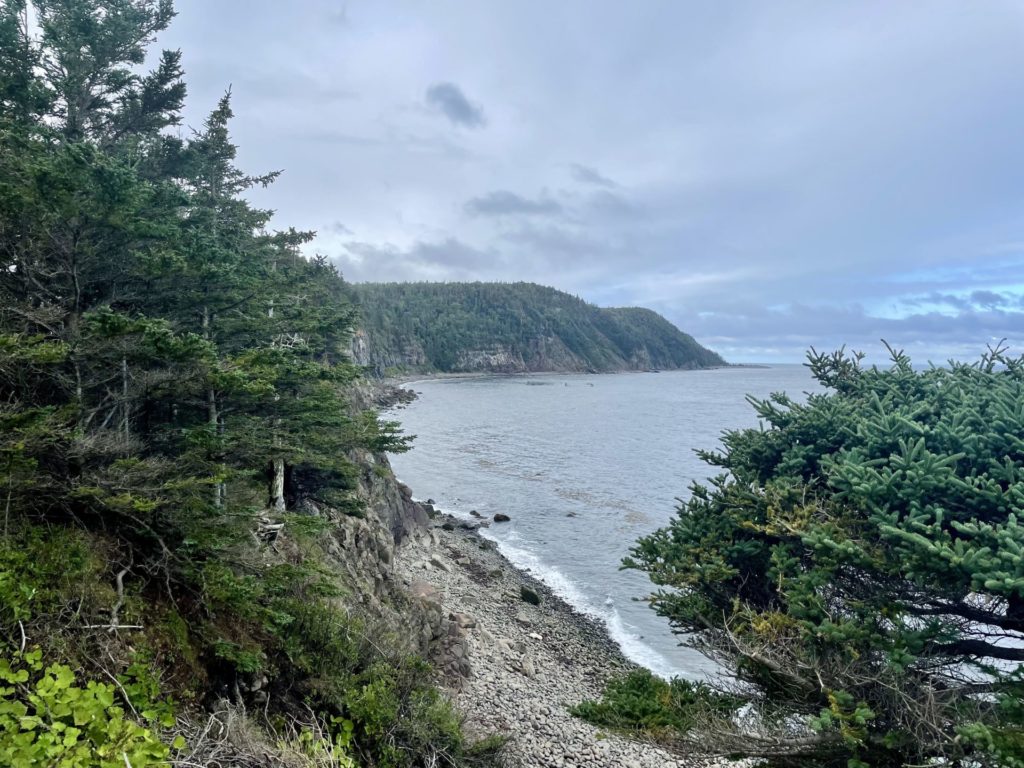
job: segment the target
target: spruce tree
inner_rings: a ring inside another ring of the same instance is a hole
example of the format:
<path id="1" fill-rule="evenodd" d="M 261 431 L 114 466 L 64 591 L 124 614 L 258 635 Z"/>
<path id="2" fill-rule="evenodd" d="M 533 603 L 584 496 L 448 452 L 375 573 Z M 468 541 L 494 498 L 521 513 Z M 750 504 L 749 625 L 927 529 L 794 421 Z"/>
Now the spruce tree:
<path id="1" fill-rule="evenodd" d="M 1024 697 L 1019 664 L 1024 657 L 1024 527 L 1024 360 L 994 349 L 975 365 L 957 364 L 917 372 L 899 351 L 888 369 L 862 368 L 859 356 L 811 354 L 810 369 L 827 391 L 798 402 L 782 394 L 752 402 L 764 428 L 726 432 L 722 450 L 701 455 L 724 472 L 707 485 L 697 485 L 670 525 L 639 541 L 626 564 L 646 571 L 660 590 L 652 597 L 652 606 L 694 645 L 734 673 L 737 684 L 728 691 L 747 705 L 743 719 L 727 719 L 711 706 L 676 743 L 700 751 L 765 758 L 779 766 L 1023 765 L 1024 757 Z"/>

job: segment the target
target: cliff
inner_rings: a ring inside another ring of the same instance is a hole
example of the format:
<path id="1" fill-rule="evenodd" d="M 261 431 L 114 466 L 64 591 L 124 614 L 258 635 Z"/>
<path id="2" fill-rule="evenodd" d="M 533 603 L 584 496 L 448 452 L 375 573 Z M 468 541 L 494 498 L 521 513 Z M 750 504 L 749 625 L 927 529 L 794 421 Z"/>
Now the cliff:
<path id="1" fill-rule="evenodd" d="M 381 375 L 387 372 L 607 372 L 633 370 L 702 368 L 724 365 L 726 361 L 653 311 L 641 308 L 600 308 L 556 289 L 529 283 L 369 283 L 352 285 L 361 309 L 362 325 L 353 342 L 353 360 Z"/>

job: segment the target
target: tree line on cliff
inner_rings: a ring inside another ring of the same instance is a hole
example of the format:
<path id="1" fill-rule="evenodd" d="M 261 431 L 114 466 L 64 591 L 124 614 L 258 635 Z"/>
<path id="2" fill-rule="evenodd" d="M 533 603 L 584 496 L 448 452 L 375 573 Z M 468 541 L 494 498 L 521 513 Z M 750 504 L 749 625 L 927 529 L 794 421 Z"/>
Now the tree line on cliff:
<path id="1" fill-rule="evenodd" d="M 213 755 L 247 765 L 224 728 L 190 728 L 188 714 L 220 701 L 261 714 L 249 724 L 283 765 L 476 765 L 448 702 L 434 689 L 428 667 L 383 633 L 369 631 L 321 555 L 334 517 L 361 514 L 356 452 L 401 451 L 408 446 L 395 427 L 353 402 L 353 384 L 360 372 L 347 358 L 357 311 L 339 274 L 324 258 L 305 259 L 298 250 L 311 233 L 270 227 L 271 213 L 246 203 L 245 191 L 272 183 L 278 174 L 249 175 L 238 168 L 229 132 L 231 97 L 226 93 L 196 132 L 177 131 L 186 93 L 179 51 L 164 51 L 151 72 L 141 72 L 147 48 L 175 16 L 171 0 L 3 0 L 0 4 L 0 652 L 0 762 L 6 765 L 145 766 L 179 758 L 193 764 Z"/>
<path id="2" fill-rule="evenodd" d="M 388 368 L 425 371 L 506 370 L 612 371 L 636 369 L 688 369 L 725 365 L 721 358 L 651 310 L 640 308 L 600 308 L 556 289 L 530 283 L 476 283 L 360 283 L 352 285 L 361 307 L 368 348 L 366 362 L 381 374 Z"/>

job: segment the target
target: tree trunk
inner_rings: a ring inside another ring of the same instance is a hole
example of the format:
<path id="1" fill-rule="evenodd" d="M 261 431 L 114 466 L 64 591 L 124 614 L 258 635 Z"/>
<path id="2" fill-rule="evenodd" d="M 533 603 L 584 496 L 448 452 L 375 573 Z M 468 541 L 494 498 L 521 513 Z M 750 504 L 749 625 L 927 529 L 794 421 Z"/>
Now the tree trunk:
<path id="1" fill-rule="evenodd" d="M 285 463 L 283 458 L 275 458 L 272 462 L 272 475 L 270 489 L 270 505 L 275 511 L 284 512 L 286 508 L 285 503 Z"/>
<path id="2" fill-rule="evenodd" d="M 129 385 L 128 366 L 126 357 L 123 355 L 121 363 L 122 391 L 121 426 L 120 432 L 122 436 L 125 454 L 129 453 L 130 438 Z"/>
<path id="3" fill-rule="evenodd" d="M 207 390 L 207 420 L 213 436 L 217 437 L 220 433 L 220 422 L 216 392 L 212 387 Z M 226 488 L 224 482 L 216 482 L 213 487 L 213 504 L 215 508 L 219 509 L 223 506 L 226 494 Z M 211 320 L 209 307 L 204 305 L 202 312 L 202 322 L 203 338 L 209 340 Z M 221 458 L 216 455 L 215 460 Z"/>
<path id="4" fill-rule="evenodd" d="M 219 436 L 219 416 L 217 404 L 216 393 L 214 389 L 211 388 L 207 390 L 208 424 L 214 437 Z M 225 493 L 224 483 L 219 481 L 213 485 L 213 503 L 215 508 L 221 508 L 223 504 Z"/>

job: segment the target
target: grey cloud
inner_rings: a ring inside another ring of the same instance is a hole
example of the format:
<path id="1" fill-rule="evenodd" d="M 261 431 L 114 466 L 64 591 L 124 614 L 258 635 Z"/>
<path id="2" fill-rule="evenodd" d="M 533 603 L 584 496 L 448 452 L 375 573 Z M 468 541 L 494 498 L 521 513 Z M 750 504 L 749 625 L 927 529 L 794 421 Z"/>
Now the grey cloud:
<path id="1" fill-rule="evenodd" d="M 664 305 L 661 310 L 682 328 L 728 358 L 741 359 L 759 349 L 773 349 L 790 359 L 799 359 L 811 345 L 821 351 L 845 346 L 866 352 L 871 360 L 885 359 L 882 338 L 897 348 L 906 348 L 917 363 L 942 362 L 949 357 L 967 360 L 976 359 L 993 340 L 1008 338 L 1014 354 L 1024 353 L 1024 338 L 1020 330 L 1024 325 L 1024 313 L 1016 312 L 969 310 L 955 313 L 925 312 L 899 318 L 874 317 L 859 306 L 841 307 L 797 304 L 781 308 L 721 305 L 718 312 L 701 313 Z"/>
<path id="2" fill-rule="evenodd" d="M 349 242 L 344 247 L 344 253 L 335 260 L 343 275 L 350 281 L 432 280 L 437 281 L 470 279 L 482 269 L 495 266 L 499 259 L 495 253 L 479 249 L 454 238 L 447 238 L 437 242 L 418 241 L 408 248 L 362 242 Z"/>
<path id="3" fill-rule="evenodd" d="M 954 294 L 933 291 L 927 294 L 918 296 L 909 296 L 900 298 L 899 303 L 905 306 L 917 308 L 932 306 L 946 306 L 954 308 L 958 310 L 969 310 L 971 307 L 971 301 Z"/>
<path id="4" fill-rule="evenodd" d="M 404 4 L 400 21 L 386 3 L 352 3 L 330 23 L 343 1 L 177 0 L 178 18 L 156 46 L 183 49 L 191 95 L 185 124 L 198 126 L 229 82 L 237 85 L 233 131 L 243 169 L 287 168 L 279 184 L 250 192 L 255 205 L 279 211 L 274 226 L 322 230 L 308 252 L 331 252 L 351 279 L 520 279 L 544 282 L 603 304 L 647 304 L 738 360 L 799 360 L 806 345 L 876 348 L 882 336 L 940 359 L 959 349 L 972 356 L 992 335 L 1022 339 L 1024 301 L 1024 226 L 1015 208 L 1024 180 L 1024 153 L 1017 151 L 1024 122 L 1020 9 L 1010 2 L 994 3 L 986 14 L 967 14 L 956 0 L 917 4 L 757 3 L 624 3 L 596 0 L 591 4 L 493 3 Z M 445 73 L 452 82 L 424 80 L 424 62 Z M 356 238 L 325 225 L 336 220 L 359 233 Z"/>
<path id="5" fill-rule="evenodd" d="M 285 68 L 248 71 L 233 82 L 234 103 L 244 107 L 251 106 L 253 100 L 292 102 L 308 102 L 313 100 L 322 105 L 326 102 L 347 102 L 358 98 L 358 94 L 353 90 L 328 81 L 313 77 L 298 70 Z"/>
<path id="6" fill-rule="evenodd" d="M 479 128 L 484 126 L 486 121 L 481 107 L 471 102 L 457 85 L 449 82 L 441 82 L 431 86 L 426 90 L 425 100 L 427 105 L 439 111 L 454 124 L 472 128 Z"/>
<path id="7" fill-rule="evenodd" d="M 618 187 L 616 182 L 600 173 L 594 168 L 580 164 L 575 163 L 570 166 L 570 169 L 573 179 L 580 183 L 604 187 L 611 189 Z"/>
<path id="8" fill-rule="evenodd" d="M 557 201 L 546 197 L 534 200 L 526 198 L 506 190 L 500 190 L 470 199 L 465 205 L 465 209 L 470 215 L 477 216 L 536 215 L 556 215 L 562 212 L 562 205 Z"/>
<path id="9" fill-rule="evenodd" d="M 334 234 L 339 235 L 351 236 L 355 233 L 340 221 L 334 221 L 326 227 L 326 230 Z"/>
<path id="10" fill-rule="evenodd" d="M 970 295 L 970 299 L 972 303 L 986 309 L 995 309 L 1006 305 L 1011 302 L 1008 296 L 988 290 L 975 290 Z"/>
<path id="11" fill-rule="evenodd" d="M 527 224 L 510 229 L 502 234 L 502 239 L 530 254 L 539 256 L 546 261 L 556 261 L 560 267 L 586 261 L 593 267 L 604 267 L 617 261 L 613 245 L 572 228 L 563 226 L 535 226 Z"/>
<path id="12" fill-rule="evenodd" d="M 590 197 L 589 204 L 595 213 L 602 215 L 626 217 L 639 213 L 637 207 L 621 195 L 605 190 L 600 190 Z"/>
<path id="13" fill-rule="evenodd" d="M 959 311 L 994 310 L 1020 305 L 1024 298 L 1008 292 L 1001 292 L 985 289 L 976 289 L 965 295 L 933 291 L 926 294 L 903 297 L 898 302 L 905 306 L 918 308 L 931 307 L 949 307 Z"/>

